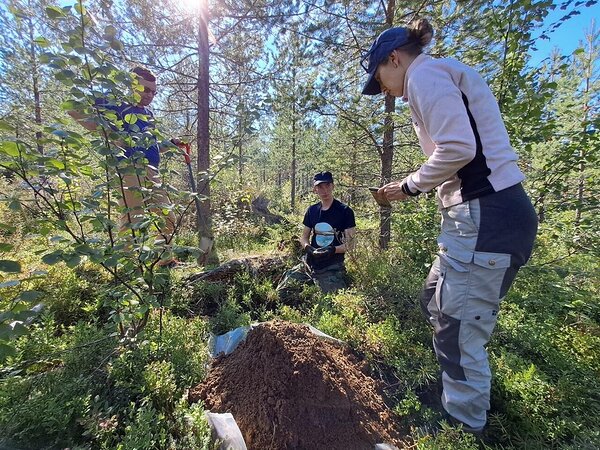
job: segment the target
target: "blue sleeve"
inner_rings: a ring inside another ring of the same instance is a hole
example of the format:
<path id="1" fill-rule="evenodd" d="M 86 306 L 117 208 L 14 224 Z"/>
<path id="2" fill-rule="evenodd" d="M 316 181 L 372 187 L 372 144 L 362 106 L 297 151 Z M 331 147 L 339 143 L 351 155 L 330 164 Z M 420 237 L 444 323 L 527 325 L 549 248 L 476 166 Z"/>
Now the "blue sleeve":
<path id="1" fill-rule="evenodd" d="M 108 101 L 106 98 L 102 97 L 97 97 L 99 98 L 95 98 L 94 106 L 101 106 L 105 107 L 108 106 Z"/>
<path id="2" fill-rule="evenodd" d="M 99 97 L 101 98 L 96 98 L 95 102 L 95 106 L 105 110 L 110 110 L 115 112 L 120 120 L 122 120 L 122 106 L 120 105 L 116 105 L 109 102 L 108 99 L 107 99 L 103 97 Z"/>

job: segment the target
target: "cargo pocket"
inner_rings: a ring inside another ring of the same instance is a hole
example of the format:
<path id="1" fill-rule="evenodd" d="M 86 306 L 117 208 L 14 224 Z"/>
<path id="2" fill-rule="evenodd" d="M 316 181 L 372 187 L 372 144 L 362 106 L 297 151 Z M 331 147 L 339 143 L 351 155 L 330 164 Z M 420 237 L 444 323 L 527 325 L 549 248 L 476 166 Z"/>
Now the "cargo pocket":
<path id="1" fill-rule="evenodd" d="M 490 269 L 505 269 L 509 267 L 511 262 L 511 255 L 504 253 L 482 252 L 473 252 L 473 261 L 476 265 Z"/>
<path id="2" fill-rule="evenodd" d="M 478 361 L 487 358 L 484 347 L 488 342 L 497 322 L 500 303 L 500 292 L 503 280 L 507 270 L 510 266 L 511 258 L 510 254 L 486 252 L 474 252 L 469 284 L 469 292 L 461 316 L 461 330 L 459 338 L 459 342 L 465 353 L 471 361 Z"/>
<path id="3" fill-rule="evenodd" d="M 511 264 L 511 255 L 504 253 L 482 252 L 475 252 L 473 256 L 473 266 L 469 288 L 470 296 L 473 300 L 472 306 L 475 310 L 486 309 L 489 307 L 497 309 L 501 296 L 502 285 L 507 271 Z"/>
<path id="4" fill-rule="evenodd" d="M 489 340 L 492 332 L 497 322 L 498 314 L 498 309 L 489 309 L 484 311 L 473 311 L 461 320 L 461 332 L 459 338 L 459 342 L 462 344 L 469 342 L 475 347 L 486 345 Z"/>
<path id="5" fill-rule="evenodd" d="M 449 247 L 442 243 L 439 243 L 439 257 L 448 265 L 458 272 L 468 272 L 469 270 L 468 264 L 473 260 L 473 252 L 469 250 L 453 247 Z"/>

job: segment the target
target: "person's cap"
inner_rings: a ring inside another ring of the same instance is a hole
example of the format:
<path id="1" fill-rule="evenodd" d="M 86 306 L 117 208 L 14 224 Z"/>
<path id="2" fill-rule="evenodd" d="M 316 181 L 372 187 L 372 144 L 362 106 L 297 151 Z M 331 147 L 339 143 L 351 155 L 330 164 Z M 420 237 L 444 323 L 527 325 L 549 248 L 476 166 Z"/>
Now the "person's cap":
<path id="1" fill-rule="evenodd" d="M 333 183 L 333 177 L 330 171 L 323 171 L 316 174 L 315 173 L 313 186 L 316 186 L 322 183 Z"/>
<path id="2" fill-rule="evenodd" d="M 378 65 L 390 55 L 394 49 L 406 45 L 409 41 L 409 34 L 407 29 L 403 27 L 396 27 L 388 29 L 381 33 L 373 43 L 371 47 L 361 60 L 361 65 L 369 75 L 368 79 L 363 88 L 362 94 L 367 95 L 376 95 L 381 93 L 381 88 L 379 83 L 375 77 Z"/>

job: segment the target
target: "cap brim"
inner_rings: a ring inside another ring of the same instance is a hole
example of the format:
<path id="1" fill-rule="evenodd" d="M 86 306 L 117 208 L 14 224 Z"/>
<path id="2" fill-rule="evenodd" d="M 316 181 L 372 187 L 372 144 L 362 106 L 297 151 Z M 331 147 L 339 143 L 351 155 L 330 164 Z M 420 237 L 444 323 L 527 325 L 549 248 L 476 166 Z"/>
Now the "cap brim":
<path id="1" fill-rule="evenodd" d="M 381 88 L 379 83 L 375 77 L 376 70 L 369 74 L 368 79 L 363 88 L 362 93 L 364 95 L 376 95 L 382 93 Z"/>
<path id="2" fill-rule="evenodd" d="M 318 180 L 320 181 L 315 181 L 313 185 L 314 186 L 316 186 L 323 183 L 333 183 L 333 180 Z"/>

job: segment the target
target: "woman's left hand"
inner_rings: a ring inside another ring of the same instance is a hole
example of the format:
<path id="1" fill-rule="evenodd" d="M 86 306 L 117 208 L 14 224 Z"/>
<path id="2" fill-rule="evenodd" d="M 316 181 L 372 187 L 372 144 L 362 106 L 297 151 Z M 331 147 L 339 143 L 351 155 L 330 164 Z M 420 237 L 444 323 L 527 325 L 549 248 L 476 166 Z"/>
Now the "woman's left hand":
<path id="1" fill-rule="evenodd" d="M 395 181 L 387 184 L 383 186 L 379 189 L 378 193 L 383 194 L 388 200 L 393 201 L 404 201 L 410 197 L 404 193 L 401 188 L 402 184 L 402 181 Z"/>

